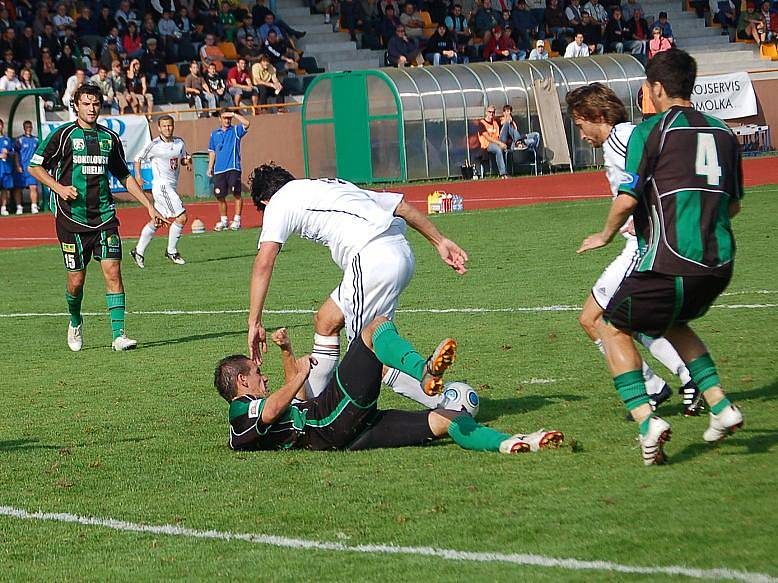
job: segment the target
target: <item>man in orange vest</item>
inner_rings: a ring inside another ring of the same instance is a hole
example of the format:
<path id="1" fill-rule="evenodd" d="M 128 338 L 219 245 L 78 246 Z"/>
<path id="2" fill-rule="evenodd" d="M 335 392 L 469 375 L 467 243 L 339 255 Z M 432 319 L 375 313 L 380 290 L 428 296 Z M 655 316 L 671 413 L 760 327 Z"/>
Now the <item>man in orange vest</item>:
<path id="1" fill-rule="evenodd" d="M 488 105 L 485 113 L 485 117 L 478 121 L 478 134 L 479 140 L 482 150 L 486 153 L 493 154 L 497 163 L 498 171 L 501 179 L 507 179 L 506 164 L 508 145 L 500 140 L 500 122 L 495 118 L 496 110 L 493 105 Z"/>

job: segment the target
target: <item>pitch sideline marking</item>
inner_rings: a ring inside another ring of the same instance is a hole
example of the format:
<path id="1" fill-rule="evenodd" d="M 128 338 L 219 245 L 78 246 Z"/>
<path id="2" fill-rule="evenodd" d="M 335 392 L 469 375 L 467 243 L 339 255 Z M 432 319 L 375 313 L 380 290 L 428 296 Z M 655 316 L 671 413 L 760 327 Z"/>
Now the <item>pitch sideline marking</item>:
<path id="1" fill-rule="evenodd" d="M 586 561 L 568 558 L 557 558 L 532 554 L 514 554 L 462 551 L 429 547 L 400 546 L 388 544 L 373 544 L 347 545 L 342 543 L 311 540 L 261 534 L 238 533 L 227 531 L 191 529 L 174 525 L 150 525 L 119 520 L 80 516 L 68 513 L 29 512 L 25 510 L 7 506 L 0 506 L 0 515 L 23 520 L 49 521 L 103 527 L 118 531 L 174 536 L 208 540 L 237 541 L 283 548 L 385 555 L 410 555 L 432 557 L 447 560 L 481 563 L 502 563 L 579 571 L 608 571 L 633 574 L 655 574 L 678 575 L 698 579 L 719 579 L 741 581 L 748 583 L 777 583 L 778 579 L 766 574 L 735 570 L 727 568 L 701 569 L 678 566 L 656 566 L 650 567 L 626 565 L 605 561 Z"/>

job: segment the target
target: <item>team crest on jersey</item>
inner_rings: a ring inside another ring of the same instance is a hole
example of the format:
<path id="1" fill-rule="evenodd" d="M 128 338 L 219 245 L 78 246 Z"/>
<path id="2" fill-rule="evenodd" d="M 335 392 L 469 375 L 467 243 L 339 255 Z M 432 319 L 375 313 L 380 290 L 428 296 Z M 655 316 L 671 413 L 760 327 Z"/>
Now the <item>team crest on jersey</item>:
<path id="1" fill-rule="evenodd" d="M 106 243 L 108 247 L 119 247 L 120 245 L 120 240 L 117 234 L 112 234 L 107 237 Z"/>
<path id="2" fill-rule="evenodd" d="M 85 147 L 85 143 L 84 139 L 78 138 L 74 138 L 72 141 L 72 145 L 74 150 L 83 150 Z"/>
<path id="3" fill-rule="evenodd" d="M 61 244 L 63 252 L 70 253 L 74 253 L 76 252 L 76 248 L 75 244 L 71 243 L 63 243 Z"/>
<path id="4" fill-rule="evenodd" d="M 259 415 L 259 408 L 262 400 L 254 400 L 249 404 L 248 413 L 248 418 L 257 418 Z"/>
<path id="5" fill-rule="evenodd" d="M 99 145 L 101 152 L 109 152 L 111 149 L 112 144 L 112 140 L 110 138 L 108 139 L 103 139 L 99 140 Z"/>

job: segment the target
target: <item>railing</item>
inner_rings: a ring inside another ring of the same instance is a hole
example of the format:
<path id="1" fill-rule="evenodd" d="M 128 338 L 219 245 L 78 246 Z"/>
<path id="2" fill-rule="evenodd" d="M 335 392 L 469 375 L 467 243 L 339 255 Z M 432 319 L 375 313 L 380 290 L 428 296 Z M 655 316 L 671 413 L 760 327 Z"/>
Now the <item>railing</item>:
<path id="1" fill-rule="evenodd" d="M 180 120 L 182 115 L 187 114 L 199 115 L 204 114 L 218 113 L 225 110 L 228 111 L 239 112 L 251 110 L 252 115 L 256 115 L 263 110 L 277 108 L 275 109 L 297 107 L 303 106 L 301 102 L 288 102 L 281 104 L 253 105 L 241 106 L 230 106 L 214 108 L 193 108 L 155 111 L 148 113 L 138 113 L 130 112 L 122 115 L 143 115 L 150 119 L 166 115 L 170 115 L 175 117 L 176 121 Z"/>

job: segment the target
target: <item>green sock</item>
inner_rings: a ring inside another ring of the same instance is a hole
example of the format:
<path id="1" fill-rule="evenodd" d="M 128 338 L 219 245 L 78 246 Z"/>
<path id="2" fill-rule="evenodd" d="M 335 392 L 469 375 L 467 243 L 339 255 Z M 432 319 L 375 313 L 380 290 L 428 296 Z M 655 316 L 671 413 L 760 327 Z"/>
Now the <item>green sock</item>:
<path id="1" fill-rule="evenodd" d="M 654 415 L 652 412 L 644 421 L 640 423 L 639 429 L 640 435 L 645 436 L 648 432 L 649 426 L 649 422 L 652 417 L 654 417 Z"/>
<path id="2" fill-rule="evenodd" d="M 106 293 L 106 301 L 110 318 L 113 339 L 115 339 L 124 333 L 125 313 L 125 292 L 120 293 Z"/>
<path id="3" fill-rule="evenodd" d="M 465 449 L 479 451 L 487 451 L 498 452 L 501 443 L 510 436 L 479 424 L 468 415 L 462 415 L 452 420 L 447 432 L 456 444 Z"/>
<path id="4" fill-rule="evenodd" d="M 710 411 L 715 415 L 720 414 L 724 409 L 732 404 L 729 399 L 725 396 L 721 401 L 710 407 Z"/>
<path id="5" fill-rule="evenodd" d="M 81 315 L 81 308 L 83 296 L 83 289 L 79 294 L 73 295 L 66 291 L 66 299 L 68 306 L 68 310 L 70 314 L 70 320 L 71 326 L 76 327 L 82 323 L 83 319 Z"/>
<path id="6" fill-rule="evenodd" d="M 630 371 L 614 377 L 614 384 L 627 409 L 631 411 L 644 404 L 649 403 L 649 397 L 646 391 L 642 370 L 639 369 Z"/>
<path id="7" fill-rule="evenodd" d="M 426 361 L 415 349 L 410 342 L 400 336 L 393 322 L 387 321 L 378 326 L 373 335 L 373 347 L 376 355 L 383 364 L 401 371 L 420 381 L 422 380 Z"/>
<path id="8" fill-rule="evenodd" d="M 700 391 L 704 393 L 707 390 L 715 386 L 720 386 L 720 381 L 715 364 L 712 359 L 709 353 L 706 353 L 688 363 L 687 367 L 691 377 L 697 385 Z"/>

